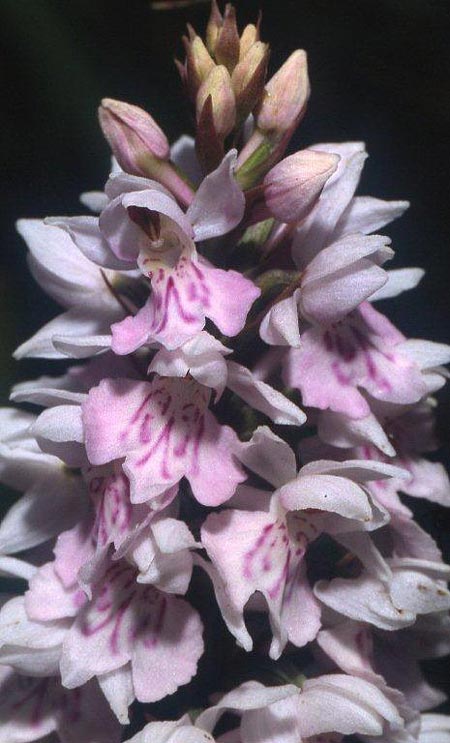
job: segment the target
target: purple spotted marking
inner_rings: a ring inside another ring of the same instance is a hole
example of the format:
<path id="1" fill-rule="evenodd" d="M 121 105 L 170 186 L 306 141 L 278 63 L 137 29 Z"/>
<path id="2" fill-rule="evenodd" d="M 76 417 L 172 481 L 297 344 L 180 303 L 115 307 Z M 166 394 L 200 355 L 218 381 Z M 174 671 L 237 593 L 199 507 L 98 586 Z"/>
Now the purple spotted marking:
<path id="1" fill-rule="evenodd" d="M 159 476 L 168 482 L 172 479 L 173 463 L 180 460 L 186 462 L 186 471 L 194 473 L 198 470 L 199 449 L 205 432 L 204 414 L 209 402 L 210 391 L 192 380 L 186 379 L 156 377 L 152 383 L 152 389 L 132 415 L 129 422 L 120 434 L 121 440 L 125 442 L 138 427 L 138 438 L 143 450 L 136 462 L 136 467 L 145 467 L 153 458 L 158 457 Z"/>
<path id="2" fill-rule="evenodd" d="M 85 637 L 90 637 L 109 627 L 108 647 L 112 655 L 117 655 L 132 643 L 139 640 L 148 649 L 155 647 L 162 631 L 167 609 L 167 598 L 152 586 L 136 583 L 136 570 L 129 565 L 117 563 L 108 569 L 101 585 L 97 587 L 97 594 L 86 608 L 81 625 L 81 631 Z"/>

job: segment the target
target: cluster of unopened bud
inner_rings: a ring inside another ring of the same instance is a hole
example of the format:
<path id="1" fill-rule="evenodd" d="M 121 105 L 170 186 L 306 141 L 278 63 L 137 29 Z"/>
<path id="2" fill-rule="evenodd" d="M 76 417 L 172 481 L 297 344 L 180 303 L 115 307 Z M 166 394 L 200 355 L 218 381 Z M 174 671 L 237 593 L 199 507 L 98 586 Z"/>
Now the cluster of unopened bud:
<path id="1" fill-rule="evenodd" d="M 226 138 L 233 134 L 233 143 L 238 142 L 242 127 L 249 115 L 253 114 L 254 129 L 239 156 L 237 177 L 242 186 L 247 189 L 258 183 L 283 154 L 294 130 L 304 114 L 309 95 L 309 85 L 306 56 L 303 50 L 296 50 L 270 80 L 266 81 L 270 47 L 260 39 L 259 23 L 246 25 L 240 35 L 237 27 L 235 8 L 230 4 L 226 5 L 222 15 L 215 0 L 213 1 L 204 41 L 189 25 L 188 35 L 183 38 L 186 54 L 186 61 L 177 63 L 187 94 L 195 109 L 197 127 L 196 142 L 198 157 L 204 169 L 208 172 L 217 166 L 223 156 Z"/>
<path id="2" fill-rule="evenodd" d="M 260 40 L 259 24 L 248 24 L 239 35 L 234 7 L 230 4 L 226 5 L 223 16 L 214 0 L 207 28 L 205 41 L 189 26 L 184 42 L 186 57 L 184 64 L 177 63 L 187 93 L 195 108 L 197 124 L 197 150 L 205 170 L 214 169 L 223 155 L 225 138 L 234 131 L 238 131 L 249 115 L 257 106 L 262 98 L 265 84 L 269 54 L 269 46 Z"/>
<path id="3" fill-rule="evenodd" d="M 187 94 L 196 110 L 196 146 L 198 158 L 205 172 L 209 172 L 219 165 L 226 150 L 233 146 L 240 148 L 235 174 L 242 188 L 247 191 L 247 222 L 274 217 L 283 222 L 297 222 L 304 218 L 317 199 L 325 182 L 336 167 L 335 159 L 323 153 L 303 151 L 280 162 L 293 132 L 304 114 L 309 96 L 309 86 L 306 55 L 303 50 L 295 50 L 278 71 L 266 82 L 269 46 L 260 40 L 259 22 L 247 25 L 239 34 L 234 6 L 227 4 L 222 15 L 215 0 L 213 0 L 204 40 L 189 26 L 184 41 L 186 56 L 184 63 L 177 62 Z M 192 188 L 170 160 L 170 148 L 166 135 L 150 115 L 139 107 L 110 99 L 104 99 L 99 110 L 100 125 L 120 166 L 128 173 L 157 180 L 169 189 L 181 204 L 188 205 L 194 196 Z M 242 128 L 251 115 L 248 127 Z"/>

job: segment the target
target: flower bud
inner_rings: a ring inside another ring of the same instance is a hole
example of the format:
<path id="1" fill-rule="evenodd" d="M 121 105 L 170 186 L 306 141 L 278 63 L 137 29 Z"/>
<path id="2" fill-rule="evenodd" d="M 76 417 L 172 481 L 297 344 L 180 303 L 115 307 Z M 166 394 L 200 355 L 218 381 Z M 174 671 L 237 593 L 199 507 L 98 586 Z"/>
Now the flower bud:
<path id="1" fill-rule="evenodd" d="M 335 154 L 306 149 L 298 152 L 284 159 L 269 171 L 264 180 L 265 194 L 265 200 L 271 214 L 281 221 L 286 223 L 299 221 L 305 218 L 316 202 L 326 182 L 335 171 L 340 158 Z"/>
<path id="2" fill-rule="evenodd" d="M 258 102 L 263 92 L 267 68 L 267 64 L 269 55 L 269 46 L 257 40 L 250 48 L 246 54 L 234 69 L 231 79 L 236 100 L 236 104 L 239 120 L 243 121 L 254 108 Z"/>
<path id="3" fill-rule="evenodd" d="M 239 59 L 240 47 L 240 41 L 237 27 L 235 10 L 234 6 L 228 3 L 225 8 L 222 26 L 218 32 L 214 48 L 214 56 L 217 63 L 226 67 L 231 74 Z"/>
<path id="4" fill-rule="evenodd" d="M 211 98 L 212 115 L 214 128 L 218 136 L 223 139 L 233 130 L 235 124 L 236 114 L 235 100 L 231 82 L 230 74 L 223 65 L 212 68 L 210 72 L 198 91 L 196 104 L 197 112 L 197 121 L 200 123 L 202 112 L 207 101 Z"/>
<path id="5" fill-rule="evenodd" d="M 167 160 L 170 153 L 169 143 L 164 133 L 149 114 L 139 107 L 123 102 L 110 99 L 103 99 L 99 108 L 99 119 L 102 130 L 120 166 L 128 173 L 139 175 L 147 175 L 148 171 L 145 166 L 146 160 L 154 158 L 158 160 Z"/>
<path id="6" fill-rule="evenodd" d="M 260 37 L 258 27 L 253 24 L 248 24 L 244 29 L 241 35 L 240 40 L 240 44 L 239 59 L 242 60 L 253 45 L 254 44 L 259 41 Z"/>
<path id="7" fill-rule="evenodd" d="M 257 129 L 265 133 L 274 133 L 280 137 L 295 127 L 305 109 L 310 90 L 307 69 L 307 62 L 306 53 L 302 50 L 298 50 L 293 53 L 266 85 L 262 100 L 256 118 Z"/>
<path id="8" fill-rule="evenodd" d="M 220 12 L 217 4 L 217 0 L 212 0 L 211 7 L 211 11 L 207 26 L 206 33 L 207 48 L 211 54 L 214 54 L 216 44 L 219 33 L 223 23 L 223 18 Z"/>
<path id="9" fill-rule="evenodd" d="M 185 79 L 189 95 L 195 101 L 197 93 L 201 85 L 215 64 L 201 38 L 195 34 L 191 39 L 183 38 L 186 51 Z"/>

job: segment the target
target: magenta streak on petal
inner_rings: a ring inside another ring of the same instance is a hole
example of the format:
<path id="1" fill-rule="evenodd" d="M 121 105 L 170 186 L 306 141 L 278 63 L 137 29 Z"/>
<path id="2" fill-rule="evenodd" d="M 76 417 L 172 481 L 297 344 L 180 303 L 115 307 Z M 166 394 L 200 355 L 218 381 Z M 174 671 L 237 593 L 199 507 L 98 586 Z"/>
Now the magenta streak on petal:
<path id="1" fill-rule="evenodd" d="M 331 366 L 335 376 L 340 385 L 346 386 L 350 384 L 352 380 L 352 374 L 345 374 L 342 370 L 340 365 L 338 361 L 333 361 Z"/>
<path id="2" fill-rule="evenodd" d="M 182 305 L 179 292 L 175 284 L 173 276 L 169 276 L 167 280 L 166 289 L 162 311 L 162 316 L 158 320 L 156 317 L 150 329 L 152 333 L 161 333 L 167 326 L 169 318 L 169 311 L 171 299 L 172 297 L 178 313 L 184 322 L 190 324 L 196 322 L 197 317 L 185 311 Z"/>
<path id="3" fill-rule="evenodd" d="M 196 431 L 194 435 L 194 443 L 190 466 L 189 472 L 193 475 L 198 475 L 199 469 L 199 457 L 200 445 L 203 438 L 205 428 L 204 417 L 203 415 L 199 418 L 198 425 Z"/>
<path id="4" fill-rule="evenodd" d="M 251 579 L 253 574 L 253 560 L 254 558 L 262 548 L 267 540 L 270 533 L 276 525 L 273 523 L 271 524 L 267 524 L 260 535 L 257 539 L 254 545 L 244 556 L 244 575 L 247 579 Z"/>
<path id="5" fill-rule="evenodd" d="M 144 399 L 138 408 L 133 415 L 130 421 L 130 425 L 132 425 L 136 424 L 139 419 L 140 416 L 143 411 L 148 404 L 149 400 L 153 397 L 154 393 L 153 389 Z"/>
<path id="6" fill-rule="evenodd" d="M 289 573 L 289 568 L 291 555 L 290 548 L 287 551 L 285 562 L 281 573 L 275 583 L 269 591 L 269 595 L 272 600 L 276 598 L 280 590 L 285 584 Z"/>
<path id="7" fill-rule="evenodd" d="M 306 550 L 296 550 L 295 555 L 295 560 L 291 562 L 286 580 L 285 588 L 283 596 L 283 603 L 287 603 L 291 600 L 299 571 L 302 563 L 302 559 L 304 555 Z"/>
<path id="8" fill-rule="evenodd" d="M 96 536 L 96 544 L 104 546 L 114 540 L 115 533 L 126 533 L 131 521 L 132 511 L 132 507 L 128 497 L 128 488 L 126 479 L 124 474 L 110 476 L 107 478 L 95 478 L 102 481 L 103 486 L 100 498 L 95 502 L 96 512 L 96 519 L 93 531 Z M 100 491 L 97 486 L 95 495 Z"/>
<path id="9" fill-rule="evenodd" d="M 142 642 L 145 648 L 150 649 L 155 647 L 158 641 L 163 625 L 167 607 L 167 600 L 164 596 L 160 596 L 158 603 L 158 611 L 154 622 L 154 626 L 151 626 L 151 614 L 148 612 L 143 625 L 140 629 L 140 634 L 144 635 Z M 147 636 L 150 631 L 151 635 Z"/>
<path id="10" fill-rule="evenodd" d="M 161 444 L 165 446 L 161 467 L 161 476 L 165 479 L 170 479 L 170 472 L 167 467 L 171 433 L 175 423 L 174 417 L 171 417 L 164 426 L 156 441 L 144 455 L 136 462 L 136 466 L 141 467 L 148 463 Z"/>
<path id="11" fill-rule="evenodd" d="M 351 343 L 349 339 L 345 339 L 337 333 L 335 338 L 336 342 L 336 348 L 338 353 L 343 361 L 348 363 L 352 361 L 355 357 L 357 352 L 355 346 Z"/>
<path id="12" fill-rule="evenodd" d="M 181 440 L 174 446 L 173 451 L 174 456 L 179 458 L 185 456 L 186 454 L 189 443 L 192 437 L 192 429 L 196 416 L 198 419 L 199 412 L 197 407 L 193 404 L 190 404 L 183 406 L 181 418 L 184 423 L 190 423 L 190 426 L 185 426 L 183 435 L 181 436 Z M 188 412 L 194 412 L 193 420 L 190 420 Z"/>
<path id="13" fill-rule="evenodd" d="M 287 526 L 283 522 L 276 524 L 267 524 L 256 541 L 254 547 L 244 555 L 244 576 L 248 579 L 254 578 L 255 563 L 255 559 L 259 554 L 260 558 L 260 569 L 267 574 L 274 567 L 270 557 L 271 553 L 279 541 L 286 552 L 286 557 L 283 567 L 279 576 L 268 592 L 270 598 L 274 599 L 277 595 L 285 582 L 289 571 L 290 557 L 290 549 L 288 545 Z M 271 540 L 271 532 L 276 527 L 275 538 Z"/>
<path id="14" fill-rule="evenodd" d="M 113 589 L 112 584 L 125 573 L 131 572 L 129 566 L 118 563 L 110 568 L 105 577 L 106 581 L 102 587 L 99 595 L 94 601 L 94 603 L 87 607 L 88 611 L 91 608 L 99 614 L 107 613 L 106 617 L 100 620 L 97 625 L 93 620 L 90 626 L 88 616 L 83 617 L 81 628 L 81 633 L 87 637 L 91 636 L 105 627 L 111 622 L 114 615 Z"/>
<path id="15" fill-rule="evenodd" d="M 134 596 L 133 592 L 130 596 L 121 603 L 116 612 L 116 617 L 115 617 L 113 630 L 111 634 L 109 642 L 112 654 L 114 655 L 119 652 L 119 633 L 122 622 L 127 610 L 130 606 Z"/>
<path id="16" fill-rule="evenodd" d="M 385 392 L 390 392 L 392 387 L 388 379 L 383 376 L 381 376 L 372 355 L 373 350 L 376 350 L 378 353 L 389 361 L 394 361 L 394 357 L 391 355 L 375 347 L 368 336 L 364 335 L 358 328 L 352 327 L 351 330 L 363 353 L 368 375 L 371 379 L 382 387 Z"/>
<path id="17" fill-rule="evenodd" d="M 200 269 L 195 263 L 191 261 L 191 267 L 192 271 L 196 274 L 197 279 L 199 280 L 200 286 L 202 290 L 200 298 L 201 303 L 205 307 L 209 307 L 210 303 L 210 292 L 205 281 L 205 278 L 203 273 Z"/>

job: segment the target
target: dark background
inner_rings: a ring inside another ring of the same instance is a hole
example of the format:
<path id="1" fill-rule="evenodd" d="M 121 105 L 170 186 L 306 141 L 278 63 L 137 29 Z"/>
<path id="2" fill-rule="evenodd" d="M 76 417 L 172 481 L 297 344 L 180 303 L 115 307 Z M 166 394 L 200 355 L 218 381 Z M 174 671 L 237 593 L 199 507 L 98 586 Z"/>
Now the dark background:
<path id="1" fill-rule="evenodd" d="M 55 305 L 33 283 L 26 270 L 25 248 L 13 229 L 16 218 L 80 213 L 79 192 L 101 187 L 109 171 L 109 153 L 96 122 L 96 107 L 103 96 L 126 100 L 148 109 L 173 139 L 189 126 L 188 110 L 180 103 L 180 88 L 173 62 L 174 54 L 182 55 L 180 37 L 188 20 L 199 30 L 203 30 L 208 13 L 207 3 L 172 11 L 154 11 L 147 0 L 0 0 L 0 36 L 3 46 L 0 141 L 2 162 L 2 249 L 0 255 L 0 404 L 5 404 L 12 382 L 52 370 L 49 363 L 27 361 L 18 365 L 10 359 L 12 351 L 58 311 Z M 309 111 L 292 145 L 298 147 L 322 141 L 365 140 L 370 154 L 360 192 L 387 198 L 407 198 L 413 203 L 409 212 L 389 229 L 397 252 L 393 266 L 421 265 L 428 273 L 419 289 L 389 302 L 388 314 L 407 335 L 448 342 L 450 239 L 449 181 L 450 155 L 450 0 L 237 0 L 241 22 L 253 21 L 260 6 L 263 11 L 262 36 L 272 44 L 272 69 L 276 69 L 292 50 L 300 46 L 308 50 L 312 93 Z M 418 517 L 435 536 L 449 554 L 450 517 L 437 507 L 418 505 Z M 439 422 L 440 439 L 448 443 L 448 392 L 442 392 Z M 433 665 L 433 674 L 443 679 L 444 668 Z"/>

